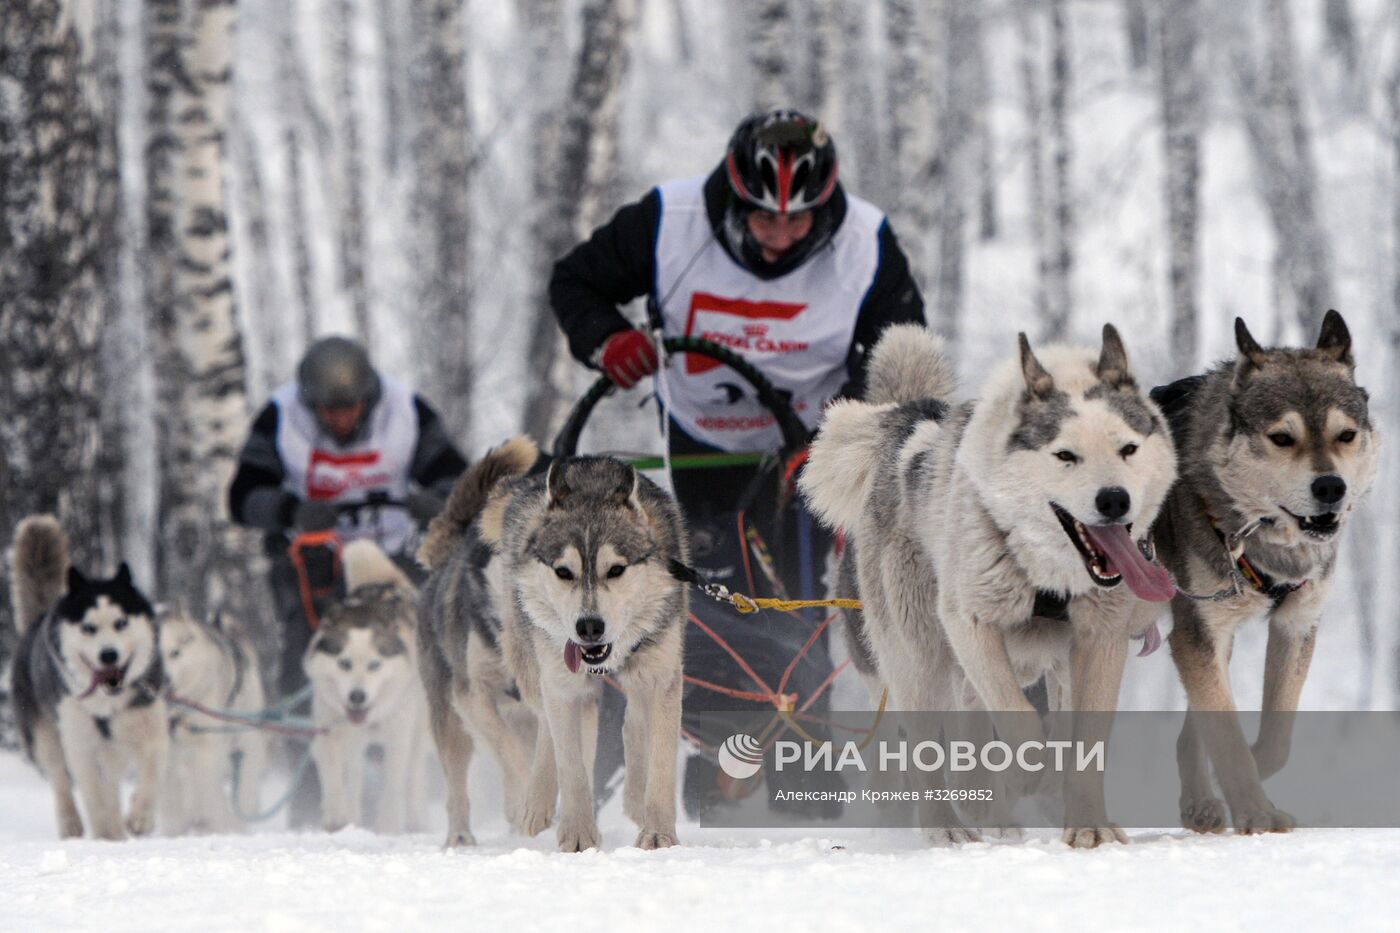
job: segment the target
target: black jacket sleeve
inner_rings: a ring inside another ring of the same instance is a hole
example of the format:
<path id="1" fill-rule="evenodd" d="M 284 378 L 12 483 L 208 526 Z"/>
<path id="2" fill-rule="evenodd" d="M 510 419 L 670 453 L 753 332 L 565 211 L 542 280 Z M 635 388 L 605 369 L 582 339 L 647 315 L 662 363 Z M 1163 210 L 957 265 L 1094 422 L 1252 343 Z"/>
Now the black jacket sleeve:
<path id="1" fill-rule="evenodd" d="M 608 223 L 598 228 L 587 241 L 577 246 L 555 263 L 549 286 L 550 304 L 568 340 L 571 354 L 589 366 L 595 352 L 609 336 L 632 326 L 617 308 L 650 291 L 653 287 L 655 239 L 661 212 L 660 193 L 654 189 L 640 200 L 622 207 Z"/>
<path id="2" fill-rule="evenodd" d="M 437 413 L 419 397 L 415 395 L 414 402 L 418 420 L 418 440 L 410 467 L 410 477 L 418 485 L 445 498 L 450 492 L 457 478 L 467 468 L 467 463 L 449 436 L 445 427 Z"/>
<path id="3" fill-rule="evenodd" d="M 268 531 L 279 531 L 291 525 L 293 512 L 297 503 L 296 498 L 280 489 L 286 472 L 277 452 L 276 441 L 279 414 L 276 404 L 269 402 L 257 416 L 239 457 L 236 473 L 229 488 L 228 503 L 231 518 L 240 524 Z"/>
<path id="4" fill-rule="evenodd" d="M 864 392 L 868 353 L 886 327 L 898 323 L 925 323 L 923 300 L 911 273 L 907 258 L 900 247 L 887 220 L 879 230 L 879 261 L 873 281 L 859 309 L 850 352 L 847 359 L 848 380 L 836 397 L 860 398 Z"/>

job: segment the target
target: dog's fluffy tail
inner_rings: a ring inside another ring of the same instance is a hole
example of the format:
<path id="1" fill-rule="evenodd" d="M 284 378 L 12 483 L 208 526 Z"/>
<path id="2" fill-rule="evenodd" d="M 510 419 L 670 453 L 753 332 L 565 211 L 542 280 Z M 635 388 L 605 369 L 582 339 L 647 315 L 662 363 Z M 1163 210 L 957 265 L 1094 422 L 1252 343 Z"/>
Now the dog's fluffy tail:
<path id="1" fill-rule="evenodd" d="M 385 584 L 395 586 L 409 593 L 416 593 L 416 588 L 405 574 L 377 544 L 367 540 L 357 540 L 346 544 L 341 553 L 342 566 L 347 593 L 362 586 Z"/>
<path id="2" fill-rule="evenodd" d="M 459 478 L 443 510 L 430 524 L 425 538 L 416 555 L 419 563 L 428 569 L 433 569 L 446 559 L 484 508 L 491 492 L 501 480 L 525 475 L 538 459 L 539 451 L 535 441 L 520 435 L 491 450 Z"/>
<path id="3" fill-rule="evenodd" d="M 808 459 L 799 479 L 799 486 L 806 500 L 825 525 L 850 532 L 854 529 L 865 507 L 881 452 L 890 443 L 881 424 L 883 415 L 894 407 L 890 404 L 876 405 L 850 400 L 842 400 L 832 404 L 824 414 L 819 432 L 811 445 Z"/>
<path id="4" fill-rule="evenodd" d="M 11 596 L 15 624 L 21 633 L 54 605 L 64 592 L 69 564 L 68 539 L 57 519 L 50 515 L 34 515 L 19 522 L 11 554 Z"/>
<path id="5" fill-rule="evenodd" d="M 872 349 L 867 374 L 866 400 L 874 404 L 893 403 L 900 404 L 925 399 L 945 400 L 954 393 L 956 385 L 955 369 L 945 352 L 943 338 L 921 324 L 899 324 L 886 328 Z"/>

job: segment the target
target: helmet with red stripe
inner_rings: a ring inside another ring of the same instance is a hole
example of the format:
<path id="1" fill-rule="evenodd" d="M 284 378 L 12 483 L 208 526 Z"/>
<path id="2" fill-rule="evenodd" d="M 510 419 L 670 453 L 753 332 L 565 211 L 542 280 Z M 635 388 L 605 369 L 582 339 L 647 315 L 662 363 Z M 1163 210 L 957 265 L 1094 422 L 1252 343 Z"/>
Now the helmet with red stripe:
<path id="1" fill-rule="evenodd" d="M 729 143 L 725 163 L 727 177 L 734 194 L 749 207 L 776 213 L 796 213 L 816 208 L 830 199 L 837 186 L 838 166 L 835 146 L 822 124 L 812 117 L 792 109 L 778 109 L 749 116 L 738 126 Z"/>

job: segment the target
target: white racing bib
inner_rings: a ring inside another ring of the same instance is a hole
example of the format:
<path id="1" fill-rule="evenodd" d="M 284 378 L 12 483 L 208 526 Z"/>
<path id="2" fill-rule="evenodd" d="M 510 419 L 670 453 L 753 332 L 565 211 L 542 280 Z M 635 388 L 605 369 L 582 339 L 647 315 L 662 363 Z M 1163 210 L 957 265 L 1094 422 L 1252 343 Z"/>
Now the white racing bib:
<path id="1" fill-rule="evenodd" d="M 282 385 L 271 396 L 279 411 L 276 446 L 285 471 L 282 488 L 306 501 L 323 501 L 339 505 L 367 502 L 374 494 L 401 503 L 409 492 L 409 473 L 418 440 L 418 420 L 411 389 L 401 383 L 381 376 L 381 395 L 360 438 L 342 447 L 320 426 L 312 412 L 300 401 L 295 381 Z M 336 530 L 344 541 L 369 538 L 390 554 L 400 554 L 415 528 L 412 517 L 400 506 L 367 508 L 342 514 Z"/>
<path id="2" fill-rule="evenodd" d="M 773 280 L 758 279 L 728 256 L 710 226 L 703 195 L 704 178 L 667 182 L 660 186 L 661 216 L 655 252 L 655 296 L 661 311 L 664 335 L 698 337 L 724 346 L 747 359 L 779 388 L 790 392 L 795 413 L 810 430 L 816 428 L 822 409 L 847 380 L 846 364 L 860 307 L 874 279 L 879 263 L 879 231 L 885 217 L 870 203 L 848 195 L 846 216 L 830 242 L 799 268 Z M 677 423 L 695 439 L 725 451 L 763 451 L 781 448 L 782 438 L 773 415 L 758 401 L 750 384 L 730 368 L 708 358 L 686 354 L 659 375 L 666 380 L 663 394 Z"/>

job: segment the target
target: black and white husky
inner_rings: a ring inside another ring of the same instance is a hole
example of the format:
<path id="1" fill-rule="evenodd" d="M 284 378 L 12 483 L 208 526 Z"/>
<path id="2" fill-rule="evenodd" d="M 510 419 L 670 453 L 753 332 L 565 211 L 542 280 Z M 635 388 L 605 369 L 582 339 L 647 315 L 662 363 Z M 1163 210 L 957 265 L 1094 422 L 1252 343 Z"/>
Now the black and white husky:
<path id="1" fill-rule="evenodd" d="M 125 563 L 111 579 L 90 579 L 69 564 L 68 540 L 57 520 L 48 515 L 26 517 L 19 525 L 11 556 L 13 613 L 21 635 L 14 662 L 12 678 L 15 708 L 24 747 L 53 786 L 60 834 L 65 837 L 83 836 L 84 824 L 72 792 L 75 783 L 93 836 L 113 840 L 152 832 L 166 766 L 168 743 L 168 716 L 163 694 L 165 680 L 158 645 L 158 627 L 151 604 L 135 586 Z M 134 761 L 138 781 L 125 820 L 120 803 L 121 779 Z"/>

